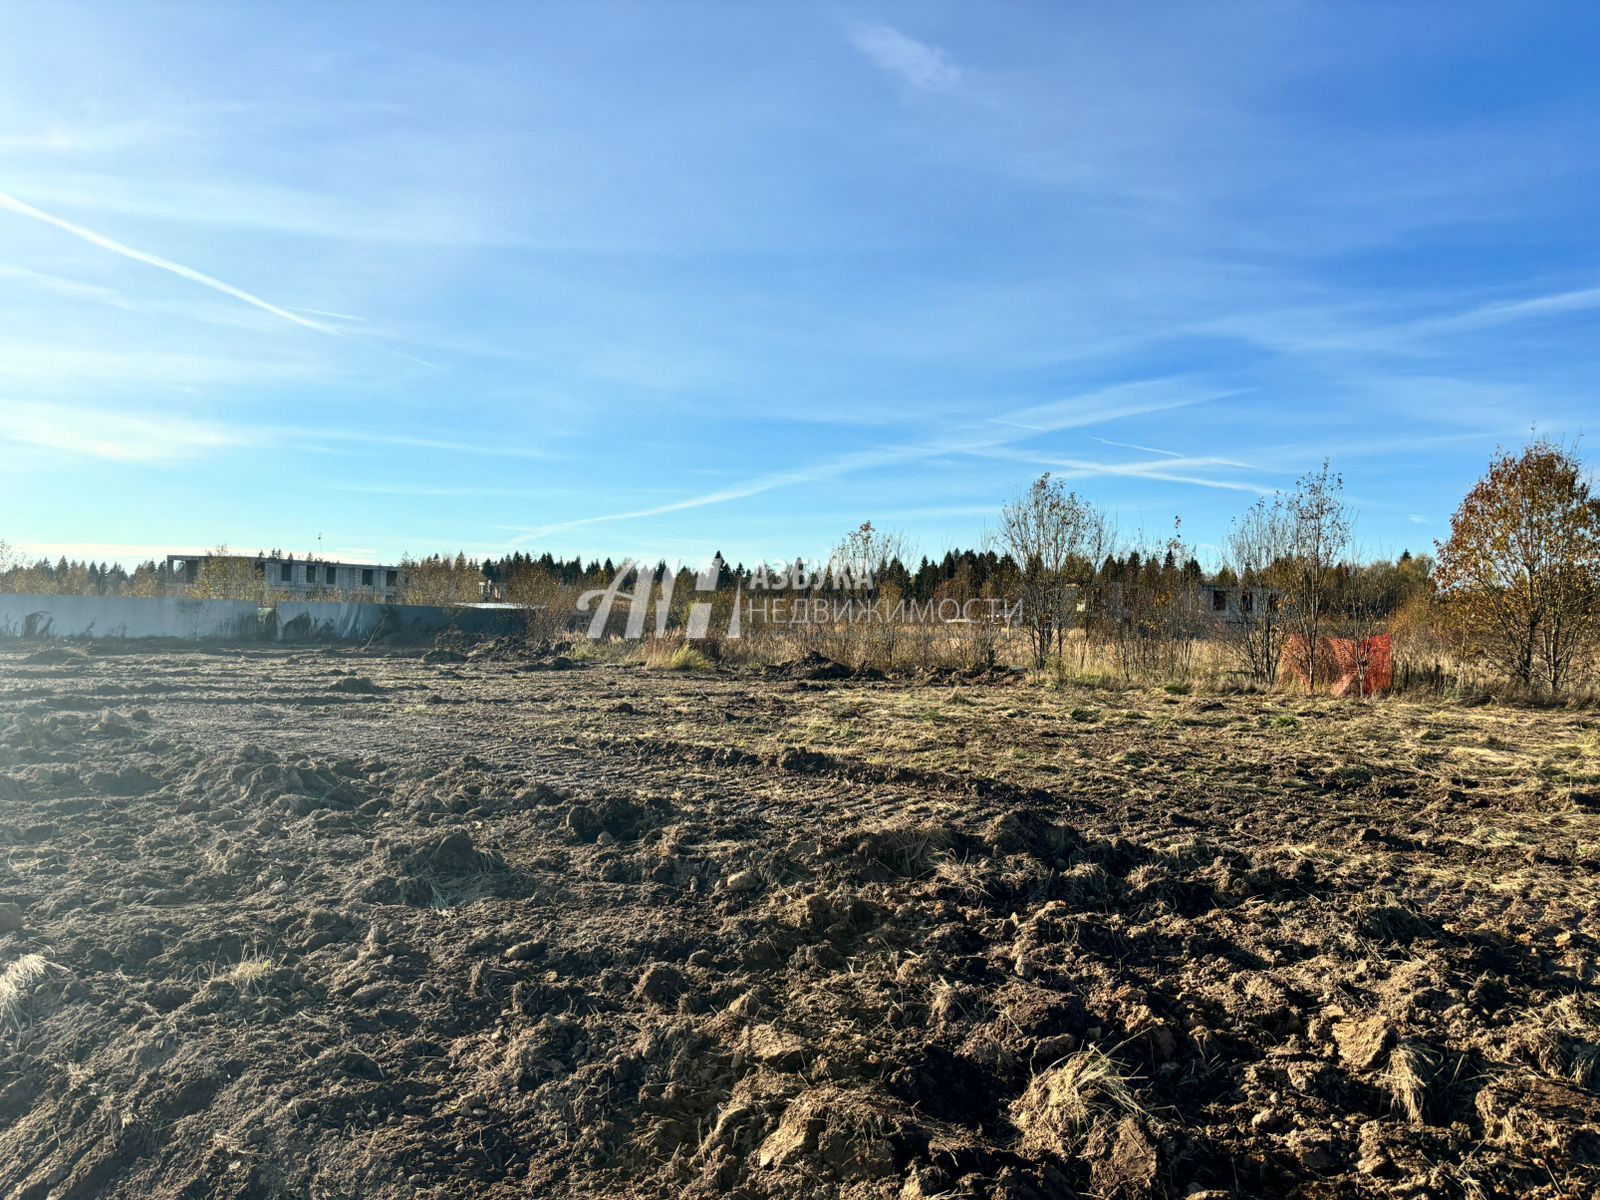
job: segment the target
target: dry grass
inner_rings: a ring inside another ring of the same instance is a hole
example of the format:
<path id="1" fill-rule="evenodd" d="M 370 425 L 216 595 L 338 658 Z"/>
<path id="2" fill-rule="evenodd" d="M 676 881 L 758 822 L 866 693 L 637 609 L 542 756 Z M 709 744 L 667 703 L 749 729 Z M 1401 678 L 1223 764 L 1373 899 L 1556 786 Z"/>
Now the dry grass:
<path id="1" fill-rule="evenodd" d="M 685 672 L 710 671 L 716 666 L 701 650 L 688 645 L 651 641 L 644 644 L 638 661 L 647 669 Z"/>
<path id="2" fill-rule="evenodd" d="M 1567 1079 L 1578 1087 L 1591 1088 L 1600 1080 L 1600 1005 L 1593 1000 L 1579 995 L 1566 995 L 1554 1001 L 1516 1032 L 1511 1042 L 1518 1055 L 1552 1077 Z"/>
<path id="3" fill-rule="evenodd" d="M 35 985 L 46 976 L 52 964 L 39 953 L 27 953 L 9 963 L 0 974 L 0 1025 L 15 1030 L 22 1025 L 29 998 Z"/>
<path id="4" fill-rule="evenodd" d="M 1022 1131 L 1025 1146 L 1066 1157 L 1080 1147 L 1097 1118 L 1116 1115 L 1147 1115 L 1129 1078 L 1109 1055 L 1092 1045 L 1076 1052 L 1032 1079 L 1024 1095 L 1012 1105 L 1012 1118 Z"/>
<path id="5" fill-rule="evenodd" d="M 248 956 L 216 975 L 215 979 L 235 987 L 241 995 L 255 994 L 275 970 L 276 963 L 271 958 L 256 956 Z"/>
<path id="6" fill-rule="evenodd" d="M 1438 1056 L 1426 1046 L 1416 1042 L 1403 1042 L 1392 1051 L 1384 1080 L 1396 1108 L 1405 1114 L 1412 1125 L 1423 1123 L 1430 1084 L 1439 1062 Z"/>
<path id="7" fill-rule="evenodd" d="M 948 854 L 953 841 L 947 828 L 936 824 L 899 820 L 866 831 L 858 844 L 858 852 L 903 877 L 922 877 L 933 871 Z"/>

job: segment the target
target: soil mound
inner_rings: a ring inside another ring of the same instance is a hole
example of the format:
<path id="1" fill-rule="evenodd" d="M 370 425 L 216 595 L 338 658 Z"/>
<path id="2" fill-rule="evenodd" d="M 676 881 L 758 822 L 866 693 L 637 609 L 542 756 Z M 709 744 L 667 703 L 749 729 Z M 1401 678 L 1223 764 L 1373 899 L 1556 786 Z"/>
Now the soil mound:
<path id="1" fill-rule="evenodd" d="M 21 662 L 26 665 L 80 665 L 88 662 L 91 657 L 88 651 L 80 647 L 62 646 L 50 646 L 32 652 L 22 657 Z"/>
<path id="2" fill-rule="evenodd" d="M 810 681 L 861 680 L 882 680 L 884 676 L 882 672 L 870 667 L 854 668 L 834 660 L 818 651 L 813 650 L 792 661 L 769 668 L 770 673 L 786 679 Z"/>
<path id="3" fill-rule="evenodd" d="M 272 752 L 256 746 L 241 746 L 217 757 L 205 759 L 175 785 L 180 811 L 205 811 L 218 803 L 239 808 L 249 813 L 272 813 L 301 818 L 325 809 L 348 810 L 366 803 L 370 794 L 364 767 L 351 760 L 332 761 L 302 758 L 287 762 Z"/>
<path id="4" fill-rule="evenodd" d="M 517 882 L 498 852 L 481 849 L 467 830 L 455 828 L 419 838 L 384 842 L 372 854 L 373 879 L 359 891 L 363 898 L 379 903 L 397 900 L 410 905 L 447 908 L 488 897 L 508 895 Z"/>

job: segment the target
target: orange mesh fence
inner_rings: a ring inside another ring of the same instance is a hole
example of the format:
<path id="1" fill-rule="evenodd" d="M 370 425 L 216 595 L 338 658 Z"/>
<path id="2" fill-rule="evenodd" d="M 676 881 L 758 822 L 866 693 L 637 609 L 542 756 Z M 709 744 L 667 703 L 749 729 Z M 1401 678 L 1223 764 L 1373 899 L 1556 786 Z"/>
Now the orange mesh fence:
<path id="1" fill-rule="evenodd" d="M 1286 672 L 1309 690 L 1324 690 L 1336 697 L 1373 695 L 1389 690 L 1392 685 L 1392 642 L 1389 635 L 1379 635 L 1368 639 L 1318 638 L 1309 666 L 1305 639 L 1296 635 L 1285 640 L 1280 661 L 1280 670 Z"/>
<path id="2" fill-rule="evenodd" d="M 1325 685 L 1329 680 L 1331 672 L 1331 661 L 1328 653 L 1327 639 L 1318 639 L 1314 658 L 1308 665 L 1307 641 L 1299 635 L 1292 635 L 1285 639 L 1280 656 L 1280 673 L 1287 673 L 1308 690 L 1312 690 L 1313 681 Z"/>
<path id="3" fill-rule="evenodd" d="M 1330 686 L 1330 694 L 1337 696 L 1354 695 L 1358 697 L 1376 694 L 1388 690 L 1392 683 L 1392 656 L 1391 639 L 1387 634 L 1359 641 L 1350 639 L 1329 639 L 1331 653 L 1337 665 L 1339 676 Z"/>

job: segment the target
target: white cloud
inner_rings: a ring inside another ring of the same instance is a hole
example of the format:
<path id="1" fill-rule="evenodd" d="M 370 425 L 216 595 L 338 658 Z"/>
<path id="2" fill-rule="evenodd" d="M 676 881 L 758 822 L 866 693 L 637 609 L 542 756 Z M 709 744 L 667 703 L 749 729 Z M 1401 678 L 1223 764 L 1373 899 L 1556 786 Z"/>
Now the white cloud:
<path id="1" fill-rule="evenodd" d="M 105 235 L 34 207 L 4 192 L 0 192 L 0 208 L 51 226 L 107 251 L 167 272 L 228 296 L 298 326 L 331 336 L 374 347 L 387 353 L 434 370 L 440 370 L 437 364 L 393 348 L 358 338 L 336 327 L 273 303 L 245 290 L 182 264 L 121 243 Z M 339 320 L 352 321 L 360 319 L 339 313 Z"/>
<path id="2" fill-rule="evenodd" d="M 1549 316 L 1591 310 L 1600 306 L 1600 288 L 1590 288 L 1534 297 L 1523 300 L 1485 305 L 1451 317 L 1421 322 L 1416 327 L 1423 332 L 1464 332 Z"/>
<path id="3" fill-rule="evenodd" d="M 37 402 L 9 401 L 0 406 L 0 441 L 78 456 L 116 461 L 155 463 L 186 459 L 242 441 L 239 435 L 227 428 L 162 414 L 134 413 L 74 407 Z"/>
<path id="4" fill-rule="evenodd" d="M 86 542 L 22 542 L 11 547 L 20 558 L 27 561 L 65 557 L 70 560 L 113 561 L 125 564 L 164 559 L 167 554 L 207 554 L 214 548 L 195 544 Z"/>
<path id="5" fill-rule="evenodd" d="M 1181 484 L 1212 489 L 1270 495 L 1274 489 L 1254 483 L 1183 473 L 1195 468 L 1221 467 L 1255 469 L 1234 460 L 1212 456 L 1164 458 L 1146 462 L 1116 463 L 1004 449 L 981 451 L 985 456 L 1006 459 L 1046 467 L 1061 478 L 1072 480 L 1108 477 L 1123 477 Z"/>
<path id="6" fill-rule="evenodd" d="M 808 466 L 751 478 L 718 490 L 646 508 L 573 519 L 522 531 L 511 543 L 517 546 L 562 530 L 654 517 L 745 499 L 776 490 L 846 476 L 874 468 L 924 462 L 947 455 L 981 455 L 1042 434 L 1054 433 L 1207 402 L 1231 393 L 1189 390 L 1183 380 L 1159 379 L 1124 384 L 1014 411 L 919 442 L 881 446 L 846 454 Z M 1174 481 L 1220 486 L 1206 481 L 1174 478 Z"/>
<path id="7" fill-rule="evenodd" d="M 947 52 L 940 48 L 919 41 L 888 25 L 874 24 L 857 27 L 850 35 L 851 44 L 879 68 L 907 85 L 918 89 L 938 91 L 950 90 L 960 82 L 961 72 Z"/>
<path id="8" fill-rule="evenodd" d="M 125 309 L 132 307 L 126 299 L 113 288 L 80 282 L 55 275 L 15 266 L 0 265 L 0 278 L 28 284 L 50 293 L 70 299 L 94 301 Z"/>
<path id="9" fill-rule="evenodd" d="M 0 338 L 0 385 L 29 391 L 35 395 L 65 393 L 81 396 L 85 388 L 100 389 L 151 385 L 176 389 L 217 387 L 246 388 L 339 381 L 345 375 L 329 364 L 302 357 L 191 353 L 146 347 L 127 349 L 91 345 L 77 340 L 56 342 L 19 338 Z"/>
<path id="10" fill-rule="evenodd" d="M 315 444 L 322 442 L 348 443 L 430 450 L 458 454 L 535 459 L 547 459 L 555 457 L 554 453 L 540 447 L 507 441 L 503 439 L 490 442 L 475 442 L 379 432 L 312 427 L 267 427 L 260 431 L 263 436 L 278 437 Z"/>

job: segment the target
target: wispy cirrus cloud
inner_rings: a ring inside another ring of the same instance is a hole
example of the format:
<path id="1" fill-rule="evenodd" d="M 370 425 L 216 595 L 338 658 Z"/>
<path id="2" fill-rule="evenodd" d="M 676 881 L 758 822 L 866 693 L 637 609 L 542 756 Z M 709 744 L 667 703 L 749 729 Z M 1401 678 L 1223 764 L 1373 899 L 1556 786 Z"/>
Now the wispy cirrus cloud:
<path id="1" fill-rule="evenodd" d="M 9 280 L 26 284 L 70 300 L 86 300 L 126 309 L 133 307 L 127 299 L 115 289 L 100 285 L 81 282 L 50 273 L 14 266 L 0 265 L 0 280 Z"/>
<path id="2" fill-rule="evenodd" d="M 329 442 L 428 450 L 467 455 L 529 459 L 549 459 L 555 457 L 554 453 L 543 448 L 506 440 L 471 442 L 420 435 L 388 434 L 374 431 L 300 426 L 263 427 L 256 432 L 266 437 L 312 444 Z"/>
<path id="3" fill-rule="evenodd" d="M 188 392 L 208 388 L 244 388 L 323 384 L 346 378 L 337 367 L 304 355 L 269 355 L 258 353 L 189 352 L 149 346 L 124 348 L 86 344 L 75 339 L 56 342 L 13 337 L 0 339 L 0 388 L 32 394 L 65 395 L 80 399 L 87 389 L 102 392 L 152 386 Z"/>
<path id="4" fill-rule="evenodd" d="M 1307 356 L 1359 359 L 1375 357 L 1419 359 L 1441 356 L 1453 335 L 1475 333 L 1600 309 L 1600 287 L 1589 287 L 1486 303 L 1430 315 L 1416 315 L 1419 304 L 1429 302 L 1436 307 L 1442 297 L 1400 295 L 1385 303 L 1333 302 L 1318 306 L 1282 308 L 1270 311 L 1245 310 L 1190 323 L 1187 332 L 1238 337 L 1286 357 Z"/>
<path id="5" fill-rule="evenodd" d="M 475 442 L 453 439 L 304 425 L 290 426 L 196 420 L 159 413 L 39 401 L 7 401 L 0 404 L 0 443 L 70 456 L 159 465 L 202 457 L 217 451 L 246 446 L 291 445 L 304 449 L 363 446 L 376 448 L 423 450 L 459 456 L 543 460 L 555 457 L 549 450 L 508 440 Z M 459 489 L 461 495 L 478 489 Z"/>
<path id="6" fill-rule="evenodd" d="M 986 457 L 1001 458 L 1047 468 L 1053 475 L 1072 480 L 1112 477 L 1120 477 L 1181 484 L 1208 489 L 1243 492 L 1267 496 L 1277 489 L 1252 482 L 1195 474 L 1194 470 L 1210 468 L 1236 468 L 1247 466 L 1234 460 L 1214 456 L 1166 457 L 1148 461 L 1113 463 L 1079 457 L 1024 452 L 1006 449 L 980 451 Z"/>
<path id="7" fill-rule="evenodd" d="M 861 25 L 850 32 L 850 42 L 854 48 L 880 69 L 904 84 L 917 89 L 933 91 L 946 91 L 955 87 L 961 82 L 961 71 L 947 52 L 941 48 L 920 41 L 886 24 Z"/>
<path id="8" fill-rule="evenodd" d="M 0 442 L 76 456 L 131 463 L 163 463 L 193 458 L 244 441 L 240 432 L 225 426 L 155 413 L 125 412 L 30 401 L 7 401 L 0 404 Z"/>
<path id="9" fill-rule="evenodd" d="M 925 462 L 948 455 L 980 454 L 1043 434 L 1105 423 L 1124 418 L 1187 407 L 1231 394 L 1223 391 L 1196 390 L 1179 380 L 1150 380 L 1115 386 L 1100 391 L 1027 407 L 977 424 L 961 426 L 925 440 L 856 451 L 801 468 L 754 477 L 714 491 L 645 508 L 573 519 L 522 531 L 511 543 L 519 545 L 562 530 L 654 517 L 746 499 L 772 491 L 850 475 L 869 469 Z"/>
<path id="10" fill-rule="evenodd" d="M 1530 297 L 1526 299 L 1483 305 L 1452 316 L 1419 322 L 1413 326 L 1413 332 L 1430 333 L 1468 332 L 1502 325 L 1600 308 L 1600 286 Z"/>

